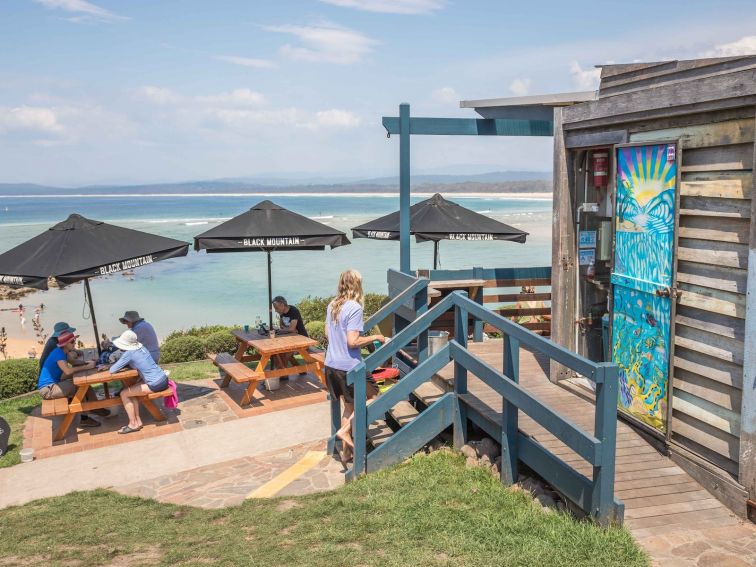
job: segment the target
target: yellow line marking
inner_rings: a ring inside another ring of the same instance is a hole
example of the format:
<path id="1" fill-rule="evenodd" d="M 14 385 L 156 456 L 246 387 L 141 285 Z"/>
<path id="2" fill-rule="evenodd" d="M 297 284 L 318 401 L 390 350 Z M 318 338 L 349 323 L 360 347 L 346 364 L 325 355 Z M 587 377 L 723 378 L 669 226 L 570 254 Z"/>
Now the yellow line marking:
<path id="1" fill-rule="evenodd" d="M 288 485 L 300 477 L 319 463 L 326 455 L 326 451 L 308 451 L 303 458 L 266 483 L 256 489 L 249 494 L 246 498 L 268 498 L 272 497 Z"/>

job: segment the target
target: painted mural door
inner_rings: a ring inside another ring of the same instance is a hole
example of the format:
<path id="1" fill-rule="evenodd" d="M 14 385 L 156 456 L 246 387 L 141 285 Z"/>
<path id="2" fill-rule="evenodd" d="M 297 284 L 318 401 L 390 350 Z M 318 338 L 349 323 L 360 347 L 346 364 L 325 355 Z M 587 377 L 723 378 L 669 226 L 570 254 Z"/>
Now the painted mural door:
<path id="1" fill-rule="evenodd" d="M 663 433 L 667 431 L 667 407 L 669 395 L 670 345 L 674 269 L 675 215 L 677 176 L 676 144 L 655 144 L 616 147 L 616 197 L 614 266 L 611 278 L 613 303 L 612 320 L 612 345 L 613 361 L 619 365 L 619 408 L 634 418 Z"/>

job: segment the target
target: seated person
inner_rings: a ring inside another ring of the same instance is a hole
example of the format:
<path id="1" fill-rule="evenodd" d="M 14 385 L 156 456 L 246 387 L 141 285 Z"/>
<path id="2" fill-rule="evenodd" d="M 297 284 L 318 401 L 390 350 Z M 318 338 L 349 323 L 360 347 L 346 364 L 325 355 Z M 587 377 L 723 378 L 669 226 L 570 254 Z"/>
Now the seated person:
<path id="1" fill-rule="evenodd" d="M 142 318 L 137 311 L 126 311 L 124 315 L 119 321 L 124 324 L 137 335 L 138 341 L 148 350 L 156 364 L 159 363 L 160 353 L 159 341 L 153 326 Z"/>
<path id="2" fill-rule="evenodd" d="M 119 393 L 130 422 L 118 431 L 123 435 L 141 430 L 143 426 L 140 416 L 138 397 L 165 390 L 168 386 L 168 376 L 157 364 L 148 350 L 138 341 L 136 333 L 131 330 L 127 330 L 119 337 L 114 340 L 114 345 L 124 353 L 116 363 L 111 366 L 109 370 L 112 375 L 127 366 L 138 371 L 139 380 L 127 386 Z"/>
<path id="3" fill-rule="evenodd" d="M 538 323 L 551 321 L 551 315 L 546 314 L 544 315 L 522 315 L 515 317 L 515 322 L 521 325 L 528 323 Z M 544 302 L 539 300 L 526 300 L 524 301 L 518 301 L 515 307 L 517 309 L 532 309 L 545 308 L 546 306 Z M 524 285 L 520 288 L 522 294 L 534 295 L 536 292 L 535 286 Z M 541 330 L 537 330 L 533 333 L 542 334 L 545 332 Z"/>
<path id="4" fill-rule="evenodd" d="M 301 314 L 295 306 L 289 305 L 286 299 L 282 296 L 278 296 L 273 299 L 272 305 L 274 309 L 279 316 L 281 322 L 280 331 L 286 333 L 295 333 L 308 338 L 308 335 Z M 276 355 L 281 367 L 292 366 L 297 364 L 293 354 Z M 300 375 L 306 375 L 303 371 Z"/>
<path id="5" fill-rule="evenodd" d="M 77 389 L 72 380 L 75 375 L 83 371 L 94 368 L 95 362 L 86 363 L 73 369 L 67 361 L 68 354 L 73 351 L 77 336 L 69 331 L 63 331 L 57 339 L 57 346 L 46 357 L 38 378 L 38 391 L 43 400 L 48 400 L 62 398 L 72 398 Z M 87 427 L 99 426 L 98 422 L 86 414 L 82 414 L 81 425 Z M 90 401 L 96 401 L 96 394 L 89 389 L 86 399 Z M 110 415 L 108 410 L 96 410 L 92 413 L 97 413 L 101 415 Z"/>
<path id="6" fill-rule="evenodd" d="M 58 339 L 62 333 L 67 331 L 71 333 L 74 333 L 76 329 L 72 327 L 66 322 L 57 322 L 54 326 L 53 332 L 47 340 L 43 348 L 43 350 L 40 356 L 39 365 L 41 370 L 47 358 L 52 351 L 58 347 Z"/>

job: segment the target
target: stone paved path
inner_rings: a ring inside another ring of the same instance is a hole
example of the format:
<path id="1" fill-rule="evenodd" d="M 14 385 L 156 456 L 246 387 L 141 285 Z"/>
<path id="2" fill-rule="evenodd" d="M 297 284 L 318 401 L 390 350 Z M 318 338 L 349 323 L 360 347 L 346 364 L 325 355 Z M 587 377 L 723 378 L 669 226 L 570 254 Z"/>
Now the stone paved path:
<path id="1" fill-rule="evenodd" d="M 746 521 L 739 525 L 720 527 L 703 527 L 699 529 L 669 530 L 660 529 L 660 533 L 641 538 L 635 537 L 652 558 L 654 564 L 660 567 L 749 567 L 756 566 L 756 526 Z"/>
<path id="2" fill-rule="evenodd" d="M 123 494 L 155 499 L 162 502 L 195 506 L 205 508 L 219 508 L 238 505 L 255 490 L 286 470 L 301 459 L 308 451 L 325 451 L 325 440 L 307 443 L 253 457 L 246 457 L 155 478 L 147 481 L 135 483 L 117 488 Z M 294 496 L 336 488 L 344 483 L 344 471 L 341 463 L 326 455 L 317 465 L 277 493 L 276 496 Z"/>

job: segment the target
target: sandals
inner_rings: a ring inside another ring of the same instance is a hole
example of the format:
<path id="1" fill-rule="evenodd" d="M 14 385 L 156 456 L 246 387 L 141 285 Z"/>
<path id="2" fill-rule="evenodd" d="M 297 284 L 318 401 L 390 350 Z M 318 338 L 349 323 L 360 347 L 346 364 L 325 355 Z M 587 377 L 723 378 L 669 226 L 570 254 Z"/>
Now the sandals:
<path id="1" fill-rule="evenodd" d="M 137 428 L 132 428 L 128 425 L 125 425 L 127 426 L 123 426 L 118 432 L 120 434 L 127 434 L 140 431 L 143 427 L 141 426 Z"/>

